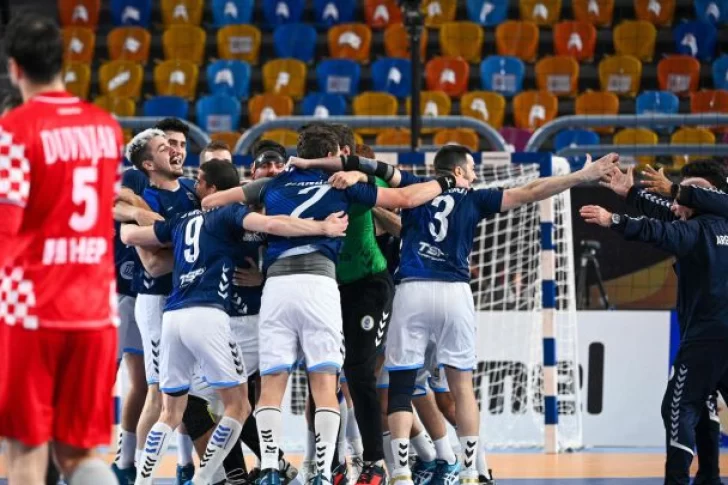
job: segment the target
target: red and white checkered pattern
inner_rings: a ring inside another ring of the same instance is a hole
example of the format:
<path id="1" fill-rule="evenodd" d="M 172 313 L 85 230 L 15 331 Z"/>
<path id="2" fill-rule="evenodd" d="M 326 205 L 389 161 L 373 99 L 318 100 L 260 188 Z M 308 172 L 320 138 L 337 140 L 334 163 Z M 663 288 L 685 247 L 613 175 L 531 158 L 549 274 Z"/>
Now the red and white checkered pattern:
<path id="1" fill-rule="evenodd" d="M 13 134 L 0 127 L 0 202 L 10 203 L 24 207 L 27 203 L 30 191 L 30 176 L 31 168 L 29 160 L 25 157 L 25 145 L 18 143 L 14 140 Z"/>
<path id="2" fill-rule="evenodd" d="M 24 278 L 24 269 L 17 267 L 9 267 L 0 269 L 0 323 L 4 323 L 12 326 L 20 323 L 25 328 L 30 329 L 34 329 L 38 328 L 38 319 L 34 312 L 36 300 L 33 282 Z"/>

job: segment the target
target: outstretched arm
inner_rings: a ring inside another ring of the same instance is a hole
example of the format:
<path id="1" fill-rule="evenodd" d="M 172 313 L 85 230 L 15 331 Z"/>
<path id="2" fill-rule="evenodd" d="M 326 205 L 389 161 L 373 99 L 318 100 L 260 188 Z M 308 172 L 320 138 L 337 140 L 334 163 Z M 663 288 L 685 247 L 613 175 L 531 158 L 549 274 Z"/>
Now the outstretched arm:
<path id="1" fill-rule="evenodd" d="M 160 248 L 165 246 L 157 237 L 153 226 L 148 226 L 142 227 L 131 224 L 124 224 L 121 226 L 120 237 L 123 243 L 132 246 L 138 246 L 146 248 Z"/>
<path id="2" fill-rule="evenodd" d="M 402 177 L 403 173 L 397 168 L 390 164 L 372 159 L 353 155 L 349 156 L 328 157 L 316 159 L 304 159 L 296 157 L 291 157 L 288 164 L 304 169 L 320 169 L 328 172 L 349 171 L 357 171 L 369 175 L 378 177 L 386 181 L 389 186 L 395 188 L 402 185 Z"/>
<path id="3" fill-rule="evenodd" d="M 411 185 L 404 188 L 393 189 L 391 188 L 378 188 L 376 202 L 376 206 L 388 209 L 398 209 L 396 208 L 410 209 L 424 204 L 430 201 L 442 193 L 452 188 L 458 187 L 465 188 L 470 184 L 464 179 L 451 175 L 439 177 L 432 181 Z"/>
<path id="4" fill-rule="evenodd" d="M 338 212 L 328 216 L 324 221 L 318 221 L 307 219 L 303 219 L 287 216 L 266 216 L 256 213 L 249 213 L 243 220 L 242 224 L 244 229 L 255 232 L 263 232 L 284 237 L 317 236 L 340 237 L 345 236 L 345 231 L 348 225 L 348 216 L 343 212 Z"/>
<path id="5" fill-rule="evenodd" d="M 671 204 L 669 200 L 661 196 L 643 189 L 632 187 L 629 191 L 626 198 L 626 203 L 630 206 L 635 208 L 642 214 L 651 218 L 663 221 L 672 221 L 677 219 L 670 209 Z"/>
<path id="6" fill-rule="evenodd" d="M 682 205 L 696 209 L 705 212 L 728 218 L 728 194 L 714 189 L 701 188 L 696 186 L 680 186 L 677 196 L 677 202 Z"/>

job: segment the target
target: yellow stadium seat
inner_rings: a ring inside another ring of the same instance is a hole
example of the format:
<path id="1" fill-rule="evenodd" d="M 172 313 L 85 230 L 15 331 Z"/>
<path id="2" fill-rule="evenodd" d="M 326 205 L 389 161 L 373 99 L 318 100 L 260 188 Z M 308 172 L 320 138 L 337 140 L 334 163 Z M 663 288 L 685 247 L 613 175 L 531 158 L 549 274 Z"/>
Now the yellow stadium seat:
<path id="1" fill-rule="evenodd" d="M 68 27 L 73 26 L 80 27 L 85 27 L 95 31 L 97 27 L 101 5 L 101 0 L 58 0 L 57 5 L 61 27 Z"/>
<path id="2" fill-rule="evenodd" d="M 514 118 L 516 127 L 526 129 L 533 130 L 554 119 L 558 113 L 558 100 L 556 96 L 546 91 L 540 91 L 533 90 L 521 92 L 513 98 L 513 102 Z"/>
<path id="3" fill-rule="evenodd" d="M 295 100 L 299 100 L 305 95 L 307 69 L 305 63 L 296 59 L 274 59 L 264 64 L 263 69 L 263 79 L 264 91 L 269 92 L 283 94 L 291 96 Z"/>
<path id="4" fill-rule="evenodd" d="M 265 132 L 261 137 L 261 139 L 271 140 L 284 146 L 285 147 L 296 147 L 298 140 L 299 134 L 295 131 L 287 129 L 277 129 Z"/>
<path id="5" fill-rule="evenodd" d="M 91 72 L 89 64 L 79 63 L 66 63 L 63 68 L 63 80 L 67 91 L 76 96 L 87 100 L 90 88 Z"/>
<path id="6" fill-rule="evenodd" d="M 120 117 L 131 117 L 136 115 L 136 105 L 135 101 L 129 98 L 104 95 L 94 98 L 94 104 L 100 107 L 108 112 Z"/>
<path id="7" fill-rule="evenodd" d="M 460 110 L 462 115 L 478 119 L 487 123 L 495 129 L 500 129 L 503 125 L 506 103 L 505 99 L 500 93 L 485 91 L 472 91 L 463 95 L 460 102 Z"/>
<path id="8" fill-rule="evenodd" d="M 250 25 L 229 25 L 219 29 L 217 33 L 217 39 L 218 55 L 221 59 L 230 60 L 238 60 L 247 62 L 254 65 L 258 64 L 261 42 L 261 32 L 257 27 Z"/>
<path id="9" fill-rule="evenodd" d="M 458 144 L 466 147 L 473 151 L 479 151 L 480 147 L 480 141 L 478 135 L 474 130 L 465 128 L 455 128 L 451 129 L 443 129 L 436 132 L 432 142 L 437 146 L 441 146 L 449 144 Z"/>
<path id="10" fill-rule="evenodd" d="M 380 146 L 399 147 L 407 147 L 411 146 L 411 132 L 409 129 L 397 128 L 388 128 L 381 131 L 376 137 L 375 144 Z M 421 144 L 421 140 L 418 140 L 418 145 Z"/>
<path id="11" fill-rule="evenodd" d="M 618 25 L 613 31 L 613 41 L 615 52 L 619 55 L 630 55 L 639 59 L 644 62 L 651 62 L 654 56 L 655 46 L 657 31 L 654 25 L 650 22 L 644 21 L 625 20 Z"/>
<path id="12" fill-rule="evenodd" d="M 164 27 L 167 28 L 173 25 L 183 25 L 200 26 L 201 24 L 204 8 L 204 0 L 161 0 L 161 10 Z"/>
<path id="13" fill-rule="evenodd" d="M 687 55 L 671 55 L 659 61 L 657 68 L 658 83 L 661 90 L 665 90 L 670 91 L 680 96 L 686 96 L 693 92 L 697 91 L 700 79 L 700 62 L 696 59 Z"/>
<path id="14" fill-rule="evenodd" d="M 380 116 L 396 116 L 398 109 L 398 103 L 396 97 L 390 94 L 381 92 L 364 92 L 353 98 L 352 109 L 354 115 L 363 117 Z M 366 127 L 364 128 L 357 128 L 355 131 L 364 136 L 377 134 L 381 128 L 373 127 Z"/>
<path id="15" fill-rule="evenodd" d="M 369 62 L 370 56 L 372 32 L 370 28 L 366 24 L 360 23 L 337 24 L 329 29 L 327 35 L 329 54 L 334 58 L 342 58 L 351 59 L 361 63 L 365 63 Z"/>
<path id="16" fill-rule="evenodd" d="M 609 27 L 612 23 L 615 0 L 572 0 L 572 9 L 576 20 L 588 22 L 593 24 L 598 27 Z"/>
<path id="17" fill-rule="evenodd" d="M 110 60 L 127 60 L 145 63 L 148 61 L 151 42 L 151 33 L 142 27 L 117 27 L 110 31 L 107 38 L 108 53 Z"/>
<path id="18" fill-rule="evenodd" d="M 617 95 L 611 92 L 597 91 L 588 91 L 576 97 L 575 106 L 575 114 L 580 115 L 615 115 L 619 114 L 619 99 Z M 605 134 L 612 133 L 614 129 L 613 127 L 601 127 L 599 128 L 592 128 L 594 131 Z"/>
<path id="19" fill-rule="evenodd" d="M 705 128 L 683 127 L 671 135 L 670 144 L 714 145 L 716 141 L 715 136 L 712 132 Z M 682 155 L 677 155 L 673 157 L 674 168 L 679 168 L 689 162 L 701 159 L 710 159 L 713 155 L 706 155 L 702 154 L 700 148 L 697 148 L 694 153 Z"/>
<path id="20" fill-rule="evenodd" d="M 449 22 L 442 25 L 440 29 L 439 36 L 440 47 L 442 55 L 453 57 L 461 57 L 470 63 L 477 63 L 481 61 L 482 55 L 484 36 L 482 27 L 477 23 L 466 21 L 460 21 L 458 22 Z"/>
<path id="21" fill-rule="evenodd" d="M 64 49 L 64 62 L 74 62 L 91 63 L 93 59 L 95 51 L 96 35 L 91 29 L 84 27 L 67 27 L 62 29 L 62 34 Z"/>
<path id="22" fill-rule="evenodd" d="M 457 5 L 457 0 L 423 0 L 421 9 L 425 17 L 425 25 L 430 28 L 439 28 L 445 23 L 454 21 L 456 17 Z"/>
<path id="23" fill-rule="evenodd" d="M 174 25 L 166 29 L 162 37 L 162 42 L 165 59 L 169 60 L 173 59 L 188 60 L 200 65 L 202 64 L 205 52 L 206 34 L 202 28 L 196 26 L 186 25 Z"/>
<path id="24" fill-rule="evenodd" d="M 495 32 L 496 36 L 496 46 L 498 54 L 504 56 L 515 56 L 527 62 L 532 62 L 536 58 L 539 40 L 539 31 L 538 27 L 535 23 L 526 21 L 514 21 L 510 20 L 498 25 Z"/>
<path id="25" fill-rule="evenodd" d="M 558 96 L 574 96 L 578 90 L 579 68 L 578 62 L 572 56 L 547 56 L 539 60 L 535 66 L 535 70 L 538 89 L 548 91 Z"/>
<path id="26" fill-rule="evenodd" d="M 658 143 L 658 136 L 654 131 L 644 128 L 628 128 L 622 130 L 615 134 L 613 141 L 614 144 L 619 145 L 627 145 L 631 146 L 640 145 L 654 145 Z M 635 162 L 640 166 L 652 165 L 655 160 L 653 156 L 638 156 L 634 158 Z M 626 157 L 620 156 L 620 160 Z"/>
<path id="27" fill-rule="evenodd" d="M 616 55 L 604 58 L 599 64 L 599 74 L 601 89 L 607 91 L 620 95 L 633 97 L 639 92 L 642 74 L 642 63 L 636 58 L 632 56 L 622 55 Z"/>
<path id="28" fill-rule="evenodd" d="M 253 96 L 248 103 L 249 121 L 250 127 L 259 123 L 259 122 L 271 120 L 279 117 L 292 115 L 294 106 L 292 98 L 286 95 L 271 93 L 265 93 Z"/>
<path id="29" fill-rule="evenodd" d="M 181 60 L 167 60 L 156 65 L 154 69 L 154 82 L 157 95 L 177 96 L 192 100 L 196 97 L 197 87 L 199 75 L 199 69 L 197 65 L 191 61 Z"/>
<path id="30" fill-rule="evenodd" d="M 385 29 L 384 34 L 384 44 L 385 52 L 387 57 L 410 59 L 410 42 L 406 27 L 402 24 L 392 24 Z M 427 30 L 423 30 L 421 37 L 420 46 L 421 59 L 425 60 L 428 34 Z"/>
<path id="31" fill-rule="evenodd" d="M 634 0 L 634 8 L 637 20 L 644 20 L 652 23 L 658 26 L 663 27 L 671 25 L 673 21 L 674 13 L 676 4 L 675 0 Z"/>
<path id="32" fill-rule="evenodd" d="M 241 133 L 233 131 L 224 131 L 220 132 L 213 132 L 209 134 L 211 141 L 220 141 L 226 144 L 232 150 L 241 136 Z"/>
<path id="33" fill-rule="evenodd" d="M 519 0 L 520 18 L 526 21 L 530 21 L 543 26 L 551 26 L 560 20 L 561 12 L 561 0 Z"/>
<path id="34" fill-rule="evenodd" d="M 141 65 L 132 61 L 119 60 L 115 61 L 109 61 L 101 65 L 98 72 L 99 80 L 99 88 L 102 94 L 131 98 L 135 100 L 139 99 L 144 77 L 143 69 Z"/>
<path id="35" fill-rule="evenodd" d="M 126 145 L 132 141 L 134 134 L 133 130 L 129 129 L 122 129 L 124 141 L 125 146 Z"/>
<path id="36" fill-rule="evenodd" d="M 422 91 L 420 101 L 420 114 L 424 117 L 430 117 L 447 116 L 451 114 L 452 104 L 450 97 L 444 91 Z M 407 114 L 411 114 L 411 98 L 406 99 L 406 108 Z M 430 128 L 423 128 L 421 133 L 426 134 L 432 133 L 434 130 Z"/>

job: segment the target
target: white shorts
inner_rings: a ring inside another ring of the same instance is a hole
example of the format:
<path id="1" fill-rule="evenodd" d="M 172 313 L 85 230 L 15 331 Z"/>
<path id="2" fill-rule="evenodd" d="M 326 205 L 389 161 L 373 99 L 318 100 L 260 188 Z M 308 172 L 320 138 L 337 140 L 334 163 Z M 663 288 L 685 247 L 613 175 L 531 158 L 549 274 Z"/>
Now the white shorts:
<path id="1" fill-rule="evenodd" d="M 160 371 L 160 390 L 169 394 L 189 391 L 198 364 L 201 378 L 213 389 L 229 388 L 247 382 L 247 377 L 240 349 L 233 340 L 227 313 L 219 309 L 210 307 L 190 307 L 164 313 L 162 329 L 162 355 Z"/>
<path id="2" fill-rule="evenodd" d="M 447 381 L 446 375 L 443 368 L 438 366 L 435 360 L 435 344 L 431 341 L 426 350 L 425 361 L 425 367 L 418 369 L 413 396 L 418 397 L 426 395 L 428 391 L 428 387 L 434 392 L 438 393 L 449 392 L 449 387 Z M 377 379 L 377 389 L 387 389 L 389 386 L 389 372 L 383 367 Z"/>
<path id="3" fill-rule="evenodd" d="M 476 353 L 475 346 L 476 338 L 475 315 L 472 293 L 469 284 L 458 282 L 420 281 L 409 281 L 399 285 L 395 294 L 392 319 L 388 335 L 385 366 L 389 371 L 398 370 L 418 369 L 425 366 L 425 353 L 430 340 L 434 341 L 436 348 L 435 361 L 438 366 L 445 365 L 458 369 L 471 371 L 476 363 Z"/>
<path id="4" fill-rule="evenodd" d="M 238 345 L 242 352 L 243 358 L 248 377 L 259 370 L 259 350 L 258 325 L 259 319 L 258 315 L 230 317 L 230 325 L 233 339 Z"/>
<path id="5" fill-rule="evenodd" d="M 117 294 L 118 312 L 120 319 L 120 325 L 118 329 L 118 346 L 117 357 L 121 358 L 124 353 L 134 354 L 143 355 L 143 347 L 141 335 L 135 317 L 135 306 L 136 298 L 128 295 Z"/>
<path id="6" fill-rule="evenodd" d="M 298 359 L 299 347 L 302 352 L 308 372 L 338 372 L 343 364 L 343 330 L 339 291 L 335 279 L 318 275 L 303 274 L 278 276 L 268 279 L 264 287 L 261 304 L 259 326 L 259 340 L 267 344 L 260 346 L 259 361 L 261 375 L 272 374 L 283 371 L 289 372 Z"/>
<path id="7" fill-rule="evenodd" d="M 139 294 L 136 299 L 135 308 L 135 317 L 142 340 L 146 378 L 148 384 L 159 384 L 160 347 L 162 330 L 162 319 L 163 311 L 166 301 L 166 296 L 162 295 L 155 295 Z"/>

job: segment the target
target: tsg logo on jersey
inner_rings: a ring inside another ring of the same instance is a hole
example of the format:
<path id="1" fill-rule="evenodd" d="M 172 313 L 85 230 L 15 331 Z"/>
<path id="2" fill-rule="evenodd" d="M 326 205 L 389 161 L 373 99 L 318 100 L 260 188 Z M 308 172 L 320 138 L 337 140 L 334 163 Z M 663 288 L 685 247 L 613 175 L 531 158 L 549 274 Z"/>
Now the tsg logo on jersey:
<path id="1" fill-rule="evenodd" d="M 361 326 L 363 330 L 368 331 L 372 330 L 374 327 L 375 322 L 373 317 L 369 315 L 365 315 L 361 320 Z"/>

